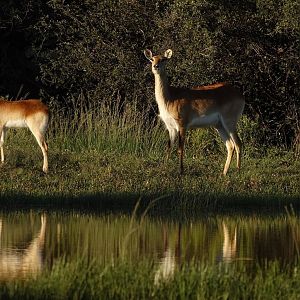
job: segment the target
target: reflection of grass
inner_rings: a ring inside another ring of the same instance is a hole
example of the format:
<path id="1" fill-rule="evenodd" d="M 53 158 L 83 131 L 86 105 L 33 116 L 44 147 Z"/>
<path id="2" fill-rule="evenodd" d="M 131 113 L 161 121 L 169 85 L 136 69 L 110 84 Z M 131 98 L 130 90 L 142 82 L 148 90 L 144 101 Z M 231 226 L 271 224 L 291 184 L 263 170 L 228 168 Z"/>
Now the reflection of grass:
<path id="1" fill-rule="evenodd" d="M 298 220 L 298 216 L 296 216 L 292 206 L 290 208 L 290 211 L 287 207 L 286 209 L 287 215 L 287 219 L 290 226 L 294 244 L 297 253 L 297 257 L 299 260 L 300 256 L 299 247 L 300 235 L 299 226 L 297 226 Z"/>
<path id="2" fill-rule="evenodd" d="M 258 205 L 268 206 L 282 204 L 296 203 L 300 193 L 299 177 L 300 161 L 294 159 L 293 153 L 276 149 L 250 150 L 245 139 L 245 154 L 241 171 L 237 172 L 234 161 L 227 177 L 221 176 L 225 157 L 224 147 L 217 136 L 210 131 L 191 132 L 187 144 L 185 163 L 186 173 L 181 178 L 178 174 L 178 160 L 174 152 L 168 163 L 164 159 L 167 134 L 160 122 L 149 121 L 148 112 L 138 112 L 135 105 L 118 105 L 110 109 L 105 103 L 96 108 L 81 107 L 75 109 L 75 113 L 68 117 L 61 116 L 59 112 L 52 114 L 48 138 L 49 142 L 49 176 L 41 173 L 42 156 L 34 139 L 26 130 L 9 130 L 6 145 L 6 163 L 0 168 L 0 193 L 3 200 L 8 199 L 7 203 L 16 203 L 17 198 L 26 199 L 28 205 L 37 203 L 42 205 L 55 202 L 70 207 L 75 203 L 72 199 L 80 199 L 84 202 L 89 200 L 94 206 L 99 205 L 106 199 L 112 203 L 117 200 L 118 204 L 134 204 L 139 198 L 152 200 L 162 195 L 167 197 L 156 202 L 156 206 L 182 210 L 184 208 L 189 210 L 202 207 L 220 207 Z M 255 157 L 250 155 L 255 152 Z M 256 142 L 252 140 L 251 145 Z"/>
<path id="3" fill-rule="evenodd" d="M 226 216 L 208 215 L 198 220 L 186 220 L 181 227 L 181 257 L 187 260 L 177 261 L 174 276 L 156 286 L 154 284 L 155 272 L 157 268 L 155 252 L 163 252 L 163 227 L 168 232 L 168 245 L 175 251 L 178 235 L 178 219 L 165 221 L 138 213 L 138 204 L 132 214 L 118 216 L 109 214 L 99 217 L 94 215 L 53 213 L 48 216 L 45 245 L 46 249 L 45 254 L 46 266 L 43 274 L 25 281 L 1 282 L 0 289 L 0 299 L 41 299 L 83 299 L 179 299 L 293 299 L 300 291 L 300 283 L 299 264 L 291 259 L 288 263 L 270 262 L 263 258 L 265 251 L 282 249 L 287 259 L 295 253 L 294 248 L 295 236 L 291 237 L 291 232 L 299 229 L 299 218 L 291 214 L 287 216 L 284 214 L 279 217 L 267 216 L 260 218 L 256 216 Z M 1 239 L 2 249 L 15 246 L 17 242 L 22 245 L 23 238 L 37 232 L 40 225 L 39 214 L 8 213 L 0 216 L 5 225 L 4 235 Z M 236 227 L 238 249 L 237 254 L 229 264 L 218 259 L 220 255 L 224 238 L 222 228 L 225 223 L 232 238 Z M 64 260 L 58 260 L 51 271 L 47 271 L 47 263 L 61 257 L 65 253 Z M 256 257 L 262 254 L 260 265 L 253 265 L 260 260 Z M 251 264 L 244 259 L 253 258 Z M 280 240 L 270 242 L 271 237 Z"/>
<path id="4" fill-rule="evenodd" d="M 175 247 L 180 244 L 177 254 L 182 257 L 182 261 L 201 261 L 213 264 L 222 260 L 221 256 L 224 239 L 223 223 L 227 227 L 230 241 L 233 240 L 235 229 L 237 233 L 237 251 L 232 259 L 241 261 L 250 259 L 263 265 L 266 259 L 271 260 L 277 258 L 284 265 L 298 260 L 296 244 L 299 244 L 299 237 L 293 233 L 299 233 L 300 221 L 298 217 L 293 217 L 293 221 L 289 220 L 285 214 L 278 216 L 249 216 L 209 215 L 205 214 L 201 217 L 180 219 L 171 215 L 158 217 L 141 214 L 139 212 L 124 214 L 109 213 L 101 215 L 93 214 L 65 213 L 53 212 L 47 215 L 47 222 L 45 242 L 45 264 L 51 266 L 54 259 L 64 254 L 69 262 L 84 257 L 106 263 L 113 259 L 123 258 L 127 261 L 135 262 L 144 258 L 159 258 L 168 246 L 175 253 Z M 34 237 L 41 228 L 40 213 L 31 213 L 12 212 L 0 214 L 3 225 L 1 240 L 1 249 L 14 248 L 27 243 Z M 180 238 L 179 235 L 179 221 L 180 223 Z"/>
<path id="5" fill-rule="evenodd" d="M 46 273 L 38 278 L 24 281 L 2 283 L 0 287 L 0 294 L 2 299 L 108 299 L 297 299 L 300 291 L 300 279 L 299 266 L 281 270 L 276 262 L 271 263 L 263 269 L 256 267 L 252 272 L 248 272 L 242 267 L 230 264 L 225 267 L 221 265 L 209 266 L 203 264 L 184 266 L 175 272 L 174 277 L 158 286 L 154 284 L 154 263 L 142 262 L 134 264 L 123 262 L 115 262 L 114 264 L 105 266 L 94 261 L 89 263 L 80 261 L 71 263 L 58 262 L 52 271 Z"/>

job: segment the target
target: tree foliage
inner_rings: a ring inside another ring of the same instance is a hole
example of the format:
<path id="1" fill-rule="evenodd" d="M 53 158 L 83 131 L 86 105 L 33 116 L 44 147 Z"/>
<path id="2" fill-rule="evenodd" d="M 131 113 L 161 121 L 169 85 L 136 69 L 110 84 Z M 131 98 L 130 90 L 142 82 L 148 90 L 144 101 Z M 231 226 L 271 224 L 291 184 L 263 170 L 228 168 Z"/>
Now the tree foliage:
<path id="1" fill-rule="evenodd" d="M 95 105 L 104 99 L 114 101 L 117 97 L 128 101 L 139 100 L 140 107 L 153 101 L 153 79 L 142 50 L 149 47 L 154 53 L 161 52 L 171 47 L 175 53 L 169 65 L 170 80 L 173 85 L 190 86 L 226 80 L 240 86 L 246 97 L 246 114 L 260 125 L 264 142 L 291 144 L 300 130 L 300 117 L 299 64 L 300 6 L 299 1 L 287 0 L 212 0 L 158 0 L 154 1 L 126 0 L 57 0 L 45 1 L 41 0 L 7 1 L 2 0 L 0 7 L 0 94 L 12 97 L 28 95 L 32 97 L 41 96 L 47 101 L 66 108 L 72 100 L 84 95 L 85 101 Z"/>

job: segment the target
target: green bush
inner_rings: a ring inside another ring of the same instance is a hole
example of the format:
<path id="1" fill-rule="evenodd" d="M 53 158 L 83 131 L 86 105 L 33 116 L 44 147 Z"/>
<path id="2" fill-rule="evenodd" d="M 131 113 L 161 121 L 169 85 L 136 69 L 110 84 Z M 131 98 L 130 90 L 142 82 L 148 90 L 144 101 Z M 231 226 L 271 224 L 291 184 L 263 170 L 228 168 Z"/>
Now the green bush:
<path id="1" fill-rule="evenodd" d="M 271 144 L 292 146 L 299 134 L 300 96 L 299 83 L 300 79 L 299 50 L 299 2 L 290 0 L 249 0 L 235 1 L 215 0 L 211 1 L 199 0 L 113 1 L 83 0 L 56 1 L 27 0 L 19 3 L 11 1 L 1 5 L 0 48 L 1 53 L 0 70 L 0 94 L 11 97 L 24 96 L 34 97 L 41 96 L 47 101 L 58 107 L 69 110 L 73 100 L 82 97 L 86 103 L 92 101 L 94 105 L 107 100 L 134 101 L 138 98 L 138 107 L 142 108 L 150 103 L 153 107 L 148 117 L 153 117 L 157 109 L 154 99 L 153 79 L 142 50 L 149 47 L 156 53 L 172 47 L 174 55 L 169 65 L 169 76 L 172 84 L 182 86 L 190 86 L 222 81 L 229 81 L 241 88 L 246 98 L 245 113 L 249 119 L 258 122 L 261 137 L 260 141 L 267 145 Z"/>

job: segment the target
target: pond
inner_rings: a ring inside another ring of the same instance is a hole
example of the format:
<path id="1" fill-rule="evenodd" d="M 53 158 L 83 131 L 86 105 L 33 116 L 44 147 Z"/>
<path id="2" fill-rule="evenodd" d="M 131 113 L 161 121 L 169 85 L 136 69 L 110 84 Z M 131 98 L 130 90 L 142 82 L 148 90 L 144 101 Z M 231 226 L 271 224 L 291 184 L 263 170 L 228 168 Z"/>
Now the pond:
<path id="1" fill-rule="evenodd" d="M 300 220 L 295 215 L 283 214 L 279 216 L 258 216 L 254 215 L 242 216 L 233 216 L 211 215 L 177 221 L 170 218 L 148 216 L 136 217 L 128 214 L 116 213 L 94 214 L 53 212 L 49 213 L 40 213 L 32 212 L 0 212 L 0 280 L 24 278 L 33 274 L 38 274 L 45 268 L 50 269 L 57 260 L 62 258 L 69 262 L 80 259 L 95 260 L 107 264 L 122 258 L 132 262 L 145 259 L 152 260 L 157 270 L 155 280 L 168 276 L 183 262 L 197 262 L 211 264 L 229 264 L 236 263 L 248 265 L 257 264 L 263 264 L 267 261 L 277 260 L 283 264 L 294 263 L 299 258 L 300 235 Z"/>

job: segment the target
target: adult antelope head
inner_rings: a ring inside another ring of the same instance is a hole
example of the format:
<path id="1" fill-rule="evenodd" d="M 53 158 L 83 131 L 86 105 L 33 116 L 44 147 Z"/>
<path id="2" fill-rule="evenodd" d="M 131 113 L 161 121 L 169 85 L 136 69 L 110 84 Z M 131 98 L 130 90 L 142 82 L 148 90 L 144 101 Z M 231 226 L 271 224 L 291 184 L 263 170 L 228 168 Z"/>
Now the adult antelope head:
<path id="1" fill-rule="evenodd" d="M 3 147 L 6 129 L 13 127 L 13 128 L 20 127 L 28 127 L 36 139 L 42 151 L 43 155 L 43 172 L 48 173 L 48 148 L 47 144 L 45 140 L 45 134 L 48 124 L 49 116 L 48 107 L 39 100 L 32 100 L 10 101 L 0 100 L 0 133 L 1 137 L 0 139 L 1 161 L 3 164 L 4 160 L 4 151 Z"/>
<path id="2" fill-rule="evenodd" d="M 193 87 L 195 88 L 185 88 L 171 87 L 168 83 L 165 66 L 167 61 L 172 57 L 172 49 L 167 50 L 163 55 L 153 56 L 152 52 L 148 49 L 143 52 L 145 56 L 151 63 L 153 72 L 155 79 L 155 96 L 161 118 L 165 124 L 169 133 L 169 138 L 167 150 L 167 158 L 169 155 L 170 149 L 177 135 L 179 142 L 180 174 L 183 174 L 183 155 L 186 131 L 191 128 L 195 128 L 211 126 L 216 128 L 225 144 L 227 149 L 227 157 L 223 172 L 226 175 L 235 149 L 237 156 L 237 167 L 240 168 L 241 149 L 242 145 L 237 133 L 237 123 L 243 112 L 245 101 L 243 96 L 238 89 L 227 83 L 217 83 L 212 85 Z"/>

